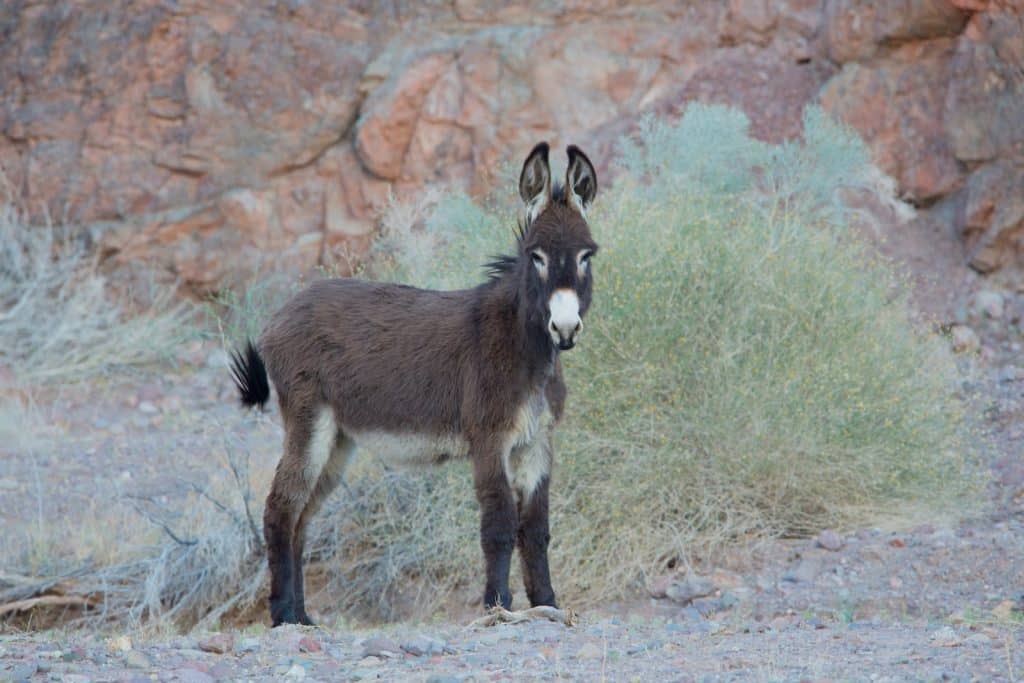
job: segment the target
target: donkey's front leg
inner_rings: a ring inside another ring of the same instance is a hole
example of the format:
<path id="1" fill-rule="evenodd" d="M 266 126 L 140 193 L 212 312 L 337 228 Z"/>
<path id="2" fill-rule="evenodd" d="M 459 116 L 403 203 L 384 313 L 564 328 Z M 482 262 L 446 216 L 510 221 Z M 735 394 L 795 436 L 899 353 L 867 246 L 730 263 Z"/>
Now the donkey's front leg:
<path id="1" fill-rule="evenodd" d="M 544 476 L 532 491 L 521 491 L 520 522 L 517 538 L 525 587 L 531 606 L 545 605 L 557 607 L 555 595 L 551 583 L 547 552 L 550 537 L 549 528 L 548 502 L 549 476 Z"/>
<path id="2" fill-rule="evenodd" d="M 518 524 L 518 514 L 516 501 L 505 473 L 500 449 L 478 449 L 474 455 L 474 480 L 477 498 L 481 508 L 481 544 L 486 564 L 486 582 L 484 594 L 484 606 L 489 608 L 498 605 L 510 610 L 512 601 L 509 586 L 509 576 L 511 557 L 514 549 Z"/>

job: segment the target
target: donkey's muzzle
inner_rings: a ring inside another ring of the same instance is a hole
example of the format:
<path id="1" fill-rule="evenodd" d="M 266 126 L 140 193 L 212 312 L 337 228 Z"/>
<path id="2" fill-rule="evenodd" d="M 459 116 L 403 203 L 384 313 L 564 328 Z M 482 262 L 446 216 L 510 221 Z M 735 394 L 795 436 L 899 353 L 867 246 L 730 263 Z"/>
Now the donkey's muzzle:
<path id="1" fill-rule="evenodd" d="M 549 311 L 548 332 L 554 344 L 561 350 L 569 350 L 575 345 L 582 328 L 579 300 L 575 290 L 565 288 L 555 290 L 549 301 Z"/>
<path id="2" fill-rule="evenodd" d="M 580 333 L 582 329 L 582 322 L 578 319 L 574 322 L 559 326 L 553 319 L 549 324 L 549 332 L 553 342 L 561 350 L 568 350 L 573 348 L 576 344 Z"/>

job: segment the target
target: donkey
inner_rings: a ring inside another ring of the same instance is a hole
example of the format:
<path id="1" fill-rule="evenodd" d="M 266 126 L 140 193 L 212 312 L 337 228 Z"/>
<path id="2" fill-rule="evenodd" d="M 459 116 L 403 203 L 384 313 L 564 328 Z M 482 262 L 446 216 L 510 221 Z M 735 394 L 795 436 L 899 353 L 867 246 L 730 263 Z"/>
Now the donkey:
<path id="1" fill-rule="evenodd" d="M 470 457 L 480 514 L 480 540 L 487 568 L 483 605 L 510 608 L 509 570 L 514 547 L 518 547 L 530 605 L 556 605 L 546 554 L 550 538 L 548 514 L 553 428 L 563 414 L 567 391 L 558 354 L 577 344 L 592 295 L 591 259 L 597 251 L 585 215 L 597 191 L 596 170 L 576 146 L 569 146 L 565 184 L 552 183 L 547 142 L 532 149 L 519 177 L 519 193 L 527 208 L 518 230 L 516 252 L 489 263 L 489 279 L 475 288 L 457 291 L 430 291 L 402 285 L 346 279 L 319 280 L 278 310 L 259 341 L 234 354 L 232 372 L 244 406 L 264 406 L 270 395 L 268 376 L 276 389 L 285 432 L 284 449 L 265 505 L 264 530 L 271 576 L 270 609 L 273 624 L 311 624 L 304 602 L 302 559 L 307 524 L 340 480 L 356 446 L 366 448 L 392 464 L 434 464 L 456 457 Z"/>

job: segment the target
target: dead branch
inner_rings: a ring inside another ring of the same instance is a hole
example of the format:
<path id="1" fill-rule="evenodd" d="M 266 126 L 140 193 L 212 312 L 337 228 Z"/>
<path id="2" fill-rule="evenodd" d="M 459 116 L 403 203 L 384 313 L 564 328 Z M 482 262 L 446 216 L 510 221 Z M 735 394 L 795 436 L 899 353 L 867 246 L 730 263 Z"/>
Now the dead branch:
<path id="1" fill-rule="evenodd" d="M 37 607 L 60 606 L 93 607 L 95 603 L 94 599 L 88 597 L 76 595 L 44 595 L 0 605 L 0 618 L 10 613 L 27 611 Z"/>
<path id="2" fill-rule="evenodd" d="M 575 627 L 578 622 L 578 616 L 572 608 L 564 610 L 548 606 L 538 606 L 523 610 L 509 611 L 500 606 L 494 606 L 483 616 L 470 623 L 467 628 L 482 627 L 490 627 L 502 623 L 512 624 L 539 619 L 547 619 L 554 622 L 563 624 L 568 627 Z"/>

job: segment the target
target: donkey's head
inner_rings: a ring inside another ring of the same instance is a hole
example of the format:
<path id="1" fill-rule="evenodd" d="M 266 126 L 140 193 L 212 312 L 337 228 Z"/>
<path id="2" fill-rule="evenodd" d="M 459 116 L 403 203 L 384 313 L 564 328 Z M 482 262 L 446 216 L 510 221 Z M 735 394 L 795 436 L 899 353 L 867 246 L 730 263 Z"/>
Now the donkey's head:
<path id="1" fill-rule="evenodd" d="M 589 159 L 575 145 L 568 146 L 568 165 L 564 184 L 553 184 L 548 159 L 549 145 L 543 142 L 535 146 L 525 161 L 519 180 L 519 193 L 526 205 L 526 215 L 523 225 L 518 258 L 523 299 L 529 310 L 528 320 L 533 324 L 539 324 L 544 333 L 559 350 L 569 350 L 575 345 L 583 326 L 582 319 L 591 303 L 592 287 L 591 257 L 597 252 L 598 246 L 591 235 L 585 214 L 597 191 L 596 173 Z"/>

